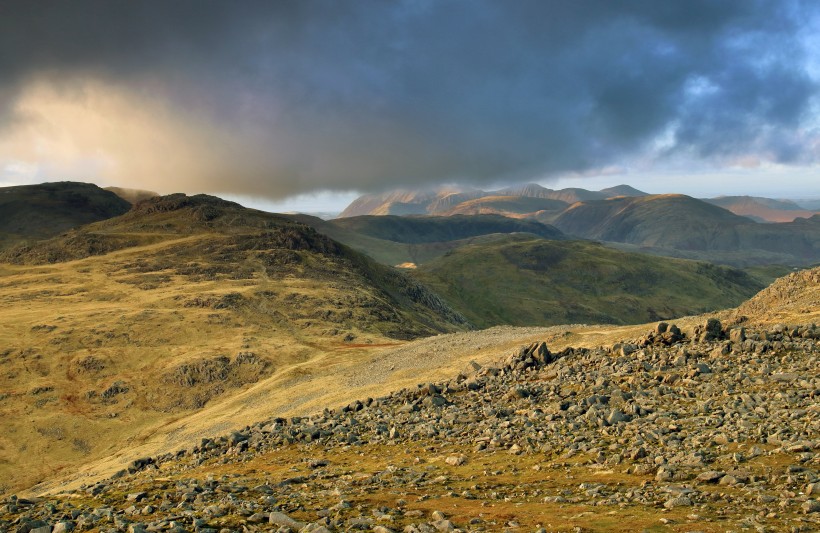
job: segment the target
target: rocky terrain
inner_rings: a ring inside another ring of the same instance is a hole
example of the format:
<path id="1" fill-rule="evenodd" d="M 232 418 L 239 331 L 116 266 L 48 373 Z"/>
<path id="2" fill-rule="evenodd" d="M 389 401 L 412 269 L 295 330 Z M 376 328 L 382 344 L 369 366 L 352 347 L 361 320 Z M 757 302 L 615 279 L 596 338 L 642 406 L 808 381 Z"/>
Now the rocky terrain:
<path id="1" fill-rule="evenodd" d="M 452 379 L 424 384 L 301 417 L 269 419 L 178 452 L 136 460 L 112 478 L 45 498 L 8 498 L 0 513 L 0 530 L 23 532 L 102 531 L 449 531 L 630 531 L 659 527 L 673 531 L 816 531 L 820 525 L 820 328 L 779 324 L 760 330 L 710 319 L 686 334 L 672 324 L 661 323 L 642 336 L 599 348 L 567 348 L 553 354 L 545 343 L 531 343 L 494 365 L 471 364 Z"/>

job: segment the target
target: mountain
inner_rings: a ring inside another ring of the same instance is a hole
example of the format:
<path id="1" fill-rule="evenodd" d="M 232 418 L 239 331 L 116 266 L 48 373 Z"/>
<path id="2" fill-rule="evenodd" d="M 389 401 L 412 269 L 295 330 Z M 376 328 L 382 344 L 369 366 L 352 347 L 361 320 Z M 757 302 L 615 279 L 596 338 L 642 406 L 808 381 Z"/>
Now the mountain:
<path id="1" fill-rule="evenodd" d="M 533 216 L 540 211 L 556 211 L 567 205 L 580 201 L 603 199 L 618 196 L 642 196 L 647 194 L 626 185 L 621 185 L 600 191 L 590 191 L 579 188 L 570 188 L 558 190 L 549 189 L 537 184 L 527 184 L 520 186 L 510 187 L 494 191 L 484 191 L 473 189 L 442 188 L 430 191 L 410 191 L 404 190 L 372 195 L 364 195 L 356 199 L 340 214 L 339 218 L 367 215 L 439 215 L 485 213 L 503 214 L 508 211 L 520 215 L 528 214 Z M 491 205 L 502 197 L 507 199 L 497 208 Z M 510 210 L 512 203 L 518 204 Z M 539 198 L 544 202 L 538 202 L 534 200 Z M 524 210 L 531 207 L 531 211 Z"/>
<path id="2" fill-rule="evenodd" d="M 132 205 L 144 200 L 147 200 L 154 197 L 160 196 L 157 192 L 138 189 L 115 187 L 104 187 L 105 190 L 112 192 Z"/>
<path id="3" fill-rule="evenodd" d="M 810 218 L 818 212 L 804 209 L 794 202 L 787 200 L 776 200 L 767 198 L 747 196 L 724 196 L 719 198 L 706 199 L 705 201 L 728 210 L 738 215 L 745 216 L 759 222 L 791 222 L 798 218 Z"/>
<path id="4" fill-rule="evenodd" d="M 130 209 L 130 204 L 113 193 L 102 189 L 92 184 L 73 182 L 58 182 L 32 185 L 6 187 L 0 188 L 0 250 L 15 244 L 53 237 L 72 228 L 121 215 Z"/>
<path id="5" fill-rule="evenodd" d="M 820 199 L 801 199 L 799 200 L 795 200 L 799 207 L 808 210 L 817 212 L 820 211 Z"/>
<path id="6" fill-rule="evenodd" d="M 483 193 L 487 195 L 508 196 L 551 199 L 555 191 L 537 184 L 530 183 L 523 185 L 504 188 L 496 191 L 488 192 Z"/>
<path id="7" fill-rule="evenodd" d="M 275 397 L 286 383 L 310 381 L 310 374 L 299 369 L 306 364 L 332 366 L 347 358 L 368 357 L 374 348 L 421 336 L 468 329 L 465 319 L 416 281 L 288 218 L 252 210 L 207 195 L 158 197 L 140 203 L 124 215 L 78 228 L 49 240 L 7 251 L 0 267 L 0 405 L 4 431 L 0 436 L 0 486 L 30 484 L 63 470 L 76 471 L 77 465 L 119 453 L 124 447 L 163 438 L 165 425 L 182 419 L 192 429 L 191 417 L 207 411 L 198 424 L 232 423 L 267 411 L 267 398 Z M 227 410 L 225 402 L 240 406 Z"/>
<path id="8" fill-rule="evenodd" d="M 608 198 L 620 196 L 637 197 L 642 196 L 646 196 L 650 195 L 647 193 L 625 184 L 620 185 L 603 189 L 599 192 L 606 194 Z"/>
<path id="9" fill-rule="evenodd" d="M 682 195 L 653 195 L 636 198 L 617 198 L 575 204 L 554 219 L 553 224 L 567 234 L 585 238 L 628 244 L 657 250 L 719 253 L 730 252 L 735 255 L 714 256 L 727 262 L 764 261 L 803 265 L 820 261 L 820 216 L 804 219 L 799 218 L 790 223 L 760 224 L 709 203 Z"/>
<path id="10" fill-rule="evenodd" d="M 465 201 L 448 210 L 441 212 L 444 216 L 461 215 L 493 214 L 511 217 L 518 217 L 546 211 L 557 214 L 565 209 L 569 204 L 563 201 L 547 198 L 520 196 L 510 196 L 492 195 Z"/>
<path id="11" fill-rule="evenodd" d="M 417 191 L 405 190 L 392 191 L 382 194 L 364 195 L 356 199 L 340 213 L 339 218 L 366 215 L 399 215 L 426 214 L 428 205 L 437 200 L 453 194 L 462 193 L 461 189 L 445 188 L 434 190 L 421 190 Z"/>
<path id="12" fill-rule="evenodd" d="M 671 318 L 735 306 L 763 288 L 758 282 L 740 270 L 697 262 L 621 252 L 593 242 L 577 241 L 553 241 L 522 234 L 501 236 L 464 245 L 420 266 L 412 274 L 441 295 L 453 306 L 479 327 L 507 324 L 519 326 L 553 324 L 598 323 L 626 324 Z"/>

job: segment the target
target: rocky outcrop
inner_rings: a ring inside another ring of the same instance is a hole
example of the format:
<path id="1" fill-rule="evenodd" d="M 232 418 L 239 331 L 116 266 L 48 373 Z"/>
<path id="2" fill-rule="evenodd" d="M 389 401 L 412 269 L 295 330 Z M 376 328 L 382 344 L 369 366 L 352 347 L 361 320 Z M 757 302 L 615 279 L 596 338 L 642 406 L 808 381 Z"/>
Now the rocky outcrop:
<path id="1" fill-rule="evenodd" d="M 206 438 L 188 450 L 140 460 L 112 479 L 94 484 L 70 495 L 34 501 L 9 498 L 0 515 L 0 529 L 58 527 L 141 530 L 256 531 L 272 526 L 281 531 L 407 531 L 500 530 L 503 524 L 419 510 L 421 503 L 447 497 L 453 508 L 479 499 L 491 508 L 537 501 L 553 510 L 565 504 L 595 513 L 635 515 L 630 509 L 663 517 L 695 516 L 688 524 L 721 522 L 721 527 L 778 531 L 787 523 L 793 531 L 812 531 L 820 525 L 817 501 L 820 464 L 820 361 L 820 345 L 811 326 L 787 326 L 745 330 L 741 337 L 710 319 L 687 338 L 676 326 L 662 323 L 644 336 L 597 349 L 568 348 L 554 354 L 544 342 L 523 346 L 495 365 L 482 366 L 474 362 L 450 380 L 403 389 L 385 397 L 364 399 L 307 417 L 273 418 L 217 438 Z M 392 451 L 400 458 L 410 450 L 425 455 L 372 472 L 367 457 Z M 242 465 L 274 464 L 295 456 L 302 466 L 270 475 Z M 201 476 L 212 469 L 241 472 L 231 476 Z M 512 478 L 490 468 L 479 464 L 507 465 Z M 585 474 L 589 480 L 569 485 L 560 480 Z M 371 495 L 397 494 L 389 505 Z M 356 462 L 342 464 L 344 454 L 353 454 Z M 527 474 L 518 468 L 530 460 Z"/>

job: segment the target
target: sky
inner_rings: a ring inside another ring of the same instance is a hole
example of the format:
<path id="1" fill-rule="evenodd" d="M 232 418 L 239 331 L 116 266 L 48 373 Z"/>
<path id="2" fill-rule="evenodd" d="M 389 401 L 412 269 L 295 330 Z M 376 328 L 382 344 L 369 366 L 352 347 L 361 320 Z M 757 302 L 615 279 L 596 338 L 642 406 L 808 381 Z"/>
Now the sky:
<path id="1" fill-rule="evenodd" d="M 570 186 L 596 189 L 625 182 L 648 192 L 680 192 L 697 196 L 744 194 L 797 198 L 820 198 L 820 2 L 793 0 L 515 0 L 280 0 L 276 1 L 150 0 L 1 0 L 0 5 L 0 186 L 69 180 L 169 192 L 210 193 L 285 210 L 339 210 L 359 193 L 454 184 L 487 189 L 530 181 L 554 188 Z"/>

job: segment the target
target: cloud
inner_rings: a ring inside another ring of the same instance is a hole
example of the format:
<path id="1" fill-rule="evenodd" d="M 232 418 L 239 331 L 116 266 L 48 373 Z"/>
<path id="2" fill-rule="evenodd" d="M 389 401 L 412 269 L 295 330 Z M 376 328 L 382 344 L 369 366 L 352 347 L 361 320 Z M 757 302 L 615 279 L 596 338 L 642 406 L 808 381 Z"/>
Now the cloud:
<path id="1" fill-rule="evenodd" d="M 806 66 L 816 61 L 805 44 L 806 20 L 817 20 L 811 3 L 771 1 L 519 1 L 448 0 L 255 2 L 86 0 L 78 2 L 3 2 L 0 15 L 0 164 L 34 165 L 43 179 L 86 179 L 163 191 L 229 192 L 277 198 L 321 189 L 364 190 L 455 182 L 479 185 L 507 180 L 524 180 L 650 160 L 689 158 L 715 166 L 752 158 L 788 164 L 810 164 L 817 158 L 816 82 Z"/>

